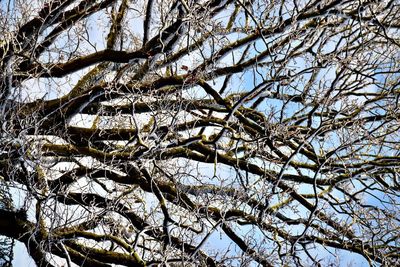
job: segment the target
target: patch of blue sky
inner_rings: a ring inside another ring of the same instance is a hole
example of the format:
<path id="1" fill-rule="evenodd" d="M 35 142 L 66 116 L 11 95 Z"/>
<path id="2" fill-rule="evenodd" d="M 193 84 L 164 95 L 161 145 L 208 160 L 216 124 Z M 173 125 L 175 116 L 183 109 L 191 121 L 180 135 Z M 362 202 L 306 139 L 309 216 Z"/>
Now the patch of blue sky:
<path id="1" fill-rule="evenodd" d="M 347 264 L 355 261 L 359 264 L 365 264 L 366 260 L 361 256 L 357 254 L 331 248 L 315 243 L 306 246 L 307 252 L 313 256 L 316 261 L 326 266 L 330 263 L 336 263 L 335 266 L 348 266 Z M 247 225 L 241 226 L 237 225 L 233 228 L 242 238 L 246 237 L 249 247 L 251 247 L 257 244 L 257 250 L 266 255 L 275 247 L 274 243 L 281 238 L 274 236 L 273 232 L 266 232 L 254 225 Z M 290 234 L 295 235 L 303 234 L 304 226 L 290 226 L 289 228 L 285 228 Z M 299 250 L 298 255 L 303 260 L 303 264 L 305 263 L 312 264 L 305 252 Z M 284 215 L 295 218 L 297 217 L 289 214 L 294 212 L 293 211 L 289 209 L 288 210 Z M 291 245 L 283 246 L 283 250 L 290 251 Z M 298 213 L 307 213 L 307 211 L 301 211 Z M 224 244 L 229 244 L 229 240 L 227 240 Z M 278 224 L 276 227 L 280 227 Z"/>
<path id="2" fill-rule="evenodd" d="M 217 163 L 217 166 L 213 163 L 197 163 L 187 175 L 184 178 L 183 176 L 181 181 L 189 185 L 198 185 L 209 184 L 217 186 L 222 188 L 230 185 L 234 182 L 233 176 L 236 176 L 236 171 L 231 167 L 223 164 Z M 218 157 L 216 160 L 218 161 Z"/>
<path id="3" fill-rule="evenodd" d="M 315 259 L 325 266 L 329 266 L 329 263 L 334 263 L 334 266 L 369 266 L 368 262 L 362 255 L 355 253 L 350 252 L 346 250 L 337 249 L 327 246 L 316 243 L 312 243 L 307 246 L 307 252 L 312 255 L 313 255 Z M 310 211 L 305 209 L 304 207 L 298 207 L 295 212 L 289 207 L 280 210 L 284 215 L 294 219 L 309 217 Z M 305 228 L 302 224 L 297 226 L 290 226 L 285 228 L 290 234 L 295 235 L 299 235 L 303 234 Z M 330 218 L 342 224 L 347 224 L 348 226 L 352 218 L 345 218 L 346 216 L 342 216 L 336 217 L 329 213 Z M 314 221 L 314 223 L 321 225 L 321 227 L 326 228 L 330 228 L 326 224 L 320 221 Z M 300 250 L 298 253 L 301 255 L 301 259 L 307 259 L 308 257 L 305 252 Z M 313 232 L 309 227 L 307 235 Z M 329 212 L 329 210 L 327 211 L 327 206 L 323 212 Z M 353 228 L 352 230 L 357 230 Z"/>
<path id="4" fill-rule="evenodd" d="M 9 187 L 9 192 L 12 198 L 13 210 L 18 210 L 25 207 L 29 204 L 29 205 L 32 204 L 32 206 L 30 207 L 34 207 L 36 200 L 31 199 L 27 194 L 27 190 L 25 186 L 14 184 Z M 27 213 L 28 219 L 32 221 L 36 221 L 35 212 L 34 208 L 32 208 L 27 211 Z"/>
<path id="5" fill-rule="evenodd" d="M 7 11 L 11 12 L 16 9 L 14 8 L 15 2 L 15 0 L 8 0 L 6 1 L 0 1 L 0 11 L 3 13 L 7 13 Z"/>
<path id="6" fill-rule="evenodd" d="M 231 5 L 225 7 L 223 11 L 218 13 L 217 15 L 213 17 L 213 19 L 217 24 L 226 25 L 228 22 L 235 8 L 236 7 L 232 4 L 229 4 Z M 243 12 L 239 13 L 236 19 L 236 23 L 241 22 L 239 21 L 243 19 L 243 15 L 242 13 Z"/>
<path id="7" fill-rule="evenodd" d="M 50 52 L 42 54 L 40 58 L 41 62 L 54 62 L 54 60 L 61 63 L 69 60 L 71 55 L 92 53 L 105 48 L 105 41 L 107 34 L 103 29 L 102 24 L 107 23 L 107 15 L 105 11 L 101 11 L 96 13 L 89 18 L 84 20 L 80 24 L 74 25 L 70 30 L 82 32 L 78 41 L 69 39 L 70 31 L 65 31 L 58 35 L 54 42 L 49 48 Z M 70 92 L 73 87 L 93 66 L 91 66 L 60 78 L 48 78 L 30 79 L 23 82 L 17 90 L 16 96 L 20 102 L 29 102 L 38 99 L 48 100 L 58 98 Z M 51 28 L 45 32 L 40 36 L 45 36 L 53 29 Z"/>
<path id="8" fill-rule="evenodd" d="M 322 266 L 330 266 L 351 267 L 369 267 L 371 266 L 369 263 L 362 255 L 345 250 L 323 246 L 317 243 L 315 249 L 309 250 L 309 253 L 319 258 L 324 265 Z M 373 266 L 380 266 L 378 265 L 372 265 Z"/>
<path id="9" fill-rule="evenodd" d="M 107 14 L 106 10 L 100 10 L 89 17 L 82 20 L 78 23 L 74 24 L 68 31 L 64 31 L 59 34 L 54 42 L 49 48 L 50 54 L 53 48 L 54 50 L 53 55 L 55 56 L 62 57 L 60 61 L 67 60 L 71 55 L 75 56 L 81 54 L 93 53 L 97 51 L 105 48 L 106 38 L 108 33 L 105 29 L 109 26 L 110 22 L 109 14 Z M 44 60 L 49 59 L 50 62 L 54 62 L 53 57 L 49 57 L 47 53 L 42 55 Z M 71 32 L 72 32 L 80 37 L 73 40 L 70 38 Z"/>
<path id="10" fill-rule="evenodd" d="M 18 266 L 31 267 L 35 267 L 37 266 L 34 261 L 30 256 L 25 245 L 17 240 L 15 240 L 14 251 L 12 266 Z"/>
<path id="11" fill-rule="evenodd" d="M 274 12 L 272 15 L 278 16 L 281 15 L 282 19 L 287 20 L 292 18 L 295 13 L 295 5 L 294 1 L 281 1 L 279 4 L 282 5 L 282 12 L 283 13 L 279 14 L 279 8 L 273 8 L 271 9 L 275 11 Z M 299 5 L 300 8 L 303 3 L 303 1 L 297 1 L 295 2 Z M 274 5 L 275 3 L 278 5 L 278 2 L 275 2 Z"/>
<path id="12" fill-rule="evenodd" d="M 32 202 L 27 206 L 35 207 L 36 200 L 29 198 L 26 193 L 26 188 L 23 186 L 16 186 L 18 185 L 9 187 L 9 192 L 12 198 L 13 206 L 14 209 L 17 210 L 26 206 L 28 202 Z M 15 244 L 13 250 L 14 255 L 12 262 L 13 266 L 23 266 L 32 267 L 36 266 L 33 260 L 29 255 L 25 246 L 25 245 L 17 240 L 14 240 Z M 32 222 L 36 222 L 35 212 L 34 208 L 30 208 L 27 212 L 28 219 Z"/>
<path id="13" fill-rule="evenodd" d="M 23 102 L 31 102 L 38 99 L 49 100 L 59 98 L 65 95 L 70 92 L 75 85 L 92 67 L 89 67 L 78 71 L 73 74 L 65 76 L 61 78 L 47 78 L 31 79 L 23 81 L 20 86 L 16 90 L 15 96 L 16 100 Z"/>
<path id="14" fill-rule="evenodd" d="M 400 201 L 400 197 L 394 194 L 390 194 L 388 193 L 382 192 L 382 188 L 378 190 L 374 190 L 370 192 L 367 196 L 363 198 L 363 203 L 364 201 L 365 205 L 369 205 L 372 207 L 376 207 L 381 209 L 387 212 L 388 213 L 395 213 L 399 211 L 400 209 L 400 205 L 398 204 Z M 398 222 L 397 224 L 400 226 Z"/>
<path id="15" fill-rule="evenodd" d="M 1 16 L 5 19 L 5 23 L 4 25 L 0 25 L 1 29 L 2 31 L 3 29 L 2 35 L 0 38 L 0 42 L 2 42 L 4 37 L 7 37 L 7 33 L 17 30 L 18 25 L 13 21 L 18 21 L 21 17 L 21 15 L 15 7 L 16 4 L 14 0 L 9 0 L 7 1 L 0 1 L 0 12 Z"/>
<path id="16" fill-rule="evenodd" d="M 176 213 L 170 215 L 179 221 L 192 226 L 193 228 L 206 227 L 211 230 L 204 232 L 211 233 L 207 236 L 203 234 L 197 234 L 189 239 L 192 244 L 196 246 L 197 245 L 202 244 L 200 249 L 205 252 L 209 255 L 216 255 L 216 259 L 226 258 L 226 256 L 231 256 L 233 260 L 237 255 L 237 251 L 240 250 L 232 240 L 226 236 L 226 235 L 220 228 L 216 227 L 217 222 L 213 222 L 209 221 L 206 225 L 200 226 L 195 222 L 195 218 L 191 218 L 187 217 L 187 214 L 180 214 L 181 211 L 176 211 Z M 157 205 L 158 201 L 153 194 L 145 193 L 145 214 L 152 214 L 152 217 L 160 223 L 162 222 L 163 217 L 162 213 L 158 211 Z M 170 229 L 172 235 L 179 234 L 179 231 L 175 233 L 174 229 L 172 226 Z M 215 202 L 213 206 L 219 207 Z M 236 264 L 231 266 L 237 266 Z"/>
<path id="17" fill-rule="evenodd" d="M 236 244 L 228 237 L 225 234 L 219 227 L 214 231 L 213 231 L 204 244 L 201 249 L 206 253 L 210 255 L 216 255 L 216 260 L 226 259 L 226 256 L 230 257 L 230 260 L 225 261 L 225 264 L 229 264 L 231 266 L 239 266 L 240 262 L 237 256 L 237 252 L 238 248 Z"/>
<path id="18" fill-rule="evenodd" d="M 36 11 L 43 6 L 44 0 L 38 1 L 39 0 L 34 1 L 30 1 L 29 5 L 26 5 L 25 1 L 8 0 L 4 1 L 0 1 L 0 9 L 3 14 L 2 15 L 8 16 L 9 20 L 7 21 L 9 24 L 9 31 L 17 30 L 21 25 L 21 23 L 27 22 L 31 19 L 36 15 Z M 20 23 L 13 23 L 18 21 Z"/>
<path id="19" fill-rule="evenodd" d="M 258 266 L 260 265 L 249 256 L 245 255 L 242 258 L 243 251 L 224 233 L 222 229 L 216 229 L 208 238 L 202 249 L 210 255 L 216 254 L 216 260 L 224 258 L 224 263 L 230 266 Z M 225 222 L 237 235 L 245 241 L 249 248 L 259 251 L 261 257 L 266 257 L 273 246 L 268 238 L 265 238 L 265 235 L 272 239 L 272 233 L 263 233 L 256 225 L 239 225 L 235 222 Z M 267 260 L 271 260 L 268 257 Z"/>
<path id="20" fill-rule="evenodd" d="M 96 46 L 98 41 L 97 38 L 103 36 L 98 32 L 101 27 L 100 23 L 104 23 L 106 18 L 105 14 L 98 15 L 105 12 L 101 11 L 94 14 L 90 17 L 88 19 L 84 19 L 72 26 L 69 31 L 61 31 L 57 34 L 51 38 L 55 38 L 55 42 L 51 45 L 49 50 L 42 54 L 40 58 L 44 63 L 48 59 L 53 59 L 56 57 L 67 58 L 68 53 L 70 55 L 77 52 L 77 48 L 92 48 Z M 56 23 L 47 27 L 42 27 L 39 35 L 37 38 L 36 44 L 40 44 L 41 42 L 46 41 L 49 34 L 53 32 L 56 29 L 61 27 Z M 85 32 L 80 36 L 79 40 L 72 40 L 69 37 L 71 31 L 80 32 Z M 41 9 L 45 1 L 32 1 L 33 9 Z M 70 10 L 76 6 L 80 2 L 74 2 L 68 6 L 65 10 Z M 71 51 L 65 51 L 62 49 L 67 47 L 72 47 Z M 52 47 L 55 48 L 56 52 L 52 52 Z M 32 11 L 30 14 L 34 15 L 37 13 Z M 91 23 L 96 20 L 96 24 Z M 79 45 L 74 43 L 76 41 Z M 53 60 L 48 60 L 51 62 Z"/>
<path id="21" fill-rule="evenodd" d="M 142 6 L 143 8 L 141 9 L 137 9 L 131 8 L 130 7 L 129 12 L 126 13 L 125 20 L 126 26 L 128 26 L 131 31 L 125 31 L 127 32 L 131 32 L 139 35 L 143 35 L 143 31 L 144 31 L 143 27 L 143 23 L 145 15 L 144 9 L 145 9 L 145 4 L 143 0 L 137 0 L 139 1 L 135 1 L 136 5 L 136 7 Z"/>

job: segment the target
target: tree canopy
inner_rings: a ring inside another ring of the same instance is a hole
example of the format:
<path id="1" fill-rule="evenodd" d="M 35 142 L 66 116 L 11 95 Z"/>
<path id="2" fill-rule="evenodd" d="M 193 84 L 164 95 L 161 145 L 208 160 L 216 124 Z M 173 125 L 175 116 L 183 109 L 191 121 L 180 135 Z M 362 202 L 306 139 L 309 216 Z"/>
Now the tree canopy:
<path id="1" fill-rule="evenodd" d="M 24 244 L 37 266 L 319 266 L 347 264 L 353 256 L 362 264 L 386 266 L 400 264 L 399 224 L 400 154 L 400 124 L 399 107 L 400 85 L 400 4 L 398 0 L 294 0 L 282 1 L 244 0 L 60 0 L 44 1 L 2 0 L 0 18 L 0 230 L 7 246 L 0 255 L 7 255 L 15 239 Z"/>

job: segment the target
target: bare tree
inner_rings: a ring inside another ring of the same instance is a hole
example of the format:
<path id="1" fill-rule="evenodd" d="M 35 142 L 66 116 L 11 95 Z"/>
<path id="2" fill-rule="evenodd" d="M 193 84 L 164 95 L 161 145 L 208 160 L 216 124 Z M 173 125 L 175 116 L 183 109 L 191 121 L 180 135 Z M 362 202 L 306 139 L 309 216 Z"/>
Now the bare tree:
<path id="1" fill-rule="evenodd" d="M 251 0 L 100 0 L 6 1 L 1 1 L 0 72 L 0 179 L 1 190 L 0 234 L 24 243 L 30 255 L 38 266 L 145 266 L 315 266 L 340 265 L 356 254 L 368 264 L 386 266 L 400 264 L 399 225 L 400 122 L 399 111 L 400 81 L 400 3 L 396 0 L 310 0 L 271 1 Z"/>

